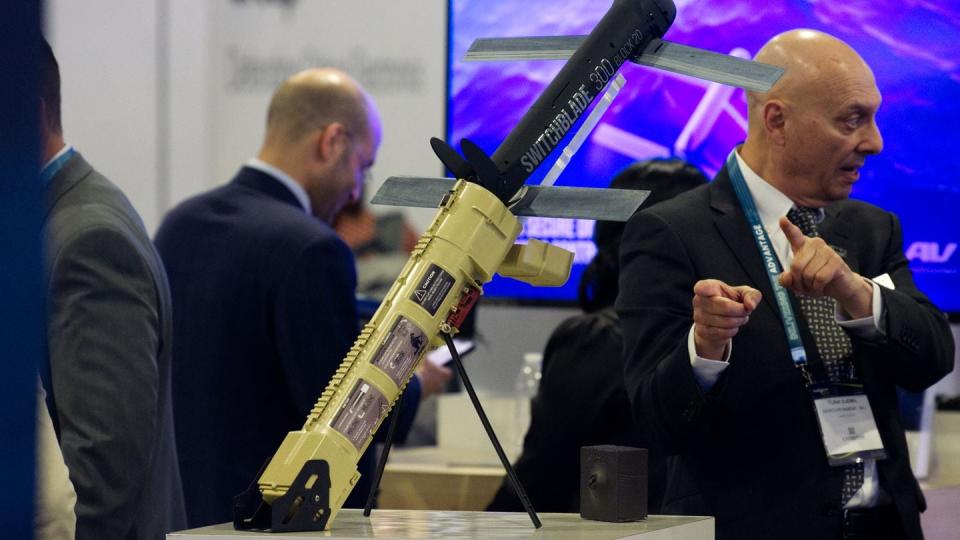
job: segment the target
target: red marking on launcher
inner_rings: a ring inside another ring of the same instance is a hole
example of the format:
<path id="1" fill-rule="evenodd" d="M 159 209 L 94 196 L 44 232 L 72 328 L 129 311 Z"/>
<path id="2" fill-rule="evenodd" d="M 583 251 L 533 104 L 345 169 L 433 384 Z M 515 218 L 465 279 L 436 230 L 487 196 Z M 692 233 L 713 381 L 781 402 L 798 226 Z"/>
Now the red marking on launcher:
<path id="1" fill-rule="evenodd" d="M 464 293 L 461 297 L 456 307 L 451 310 L 446 322 L 451 326 L 459 329 L 481 295 L 480 289 L 471 287 L 466 287 Z"/>

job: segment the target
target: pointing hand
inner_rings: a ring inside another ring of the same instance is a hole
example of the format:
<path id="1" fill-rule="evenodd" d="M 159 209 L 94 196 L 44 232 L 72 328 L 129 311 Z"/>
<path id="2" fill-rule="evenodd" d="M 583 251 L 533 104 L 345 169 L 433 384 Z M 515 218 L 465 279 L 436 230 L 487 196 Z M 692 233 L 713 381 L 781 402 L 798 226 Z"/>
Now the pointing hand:
<path id="1" fill-rule="evenodd" d="M 734 287 L 715 279 L 700 280 L 695 284 L 693 301 L 694 341 L 697 355 L 710 359 L 721 360 L 727 347 L 740 328 L 748 322 L 749 316 L 759 304 L 762 298 L 760 291 L 746 285 Z"/>
<path id="2" fill-rule="evenodd" d="M 814 297 L 827 296 L 835 299 L 852 318 L 868 317 L 872 312 L 872 285 L 850 269 L 844 260 L 822 238 L 805 236 L 800 229 L 783 216 L 779 222 L 793 250 L 793 259 L 789 267 L 779 276 L 779 283 L 784 287 L 798 294 Z"/>

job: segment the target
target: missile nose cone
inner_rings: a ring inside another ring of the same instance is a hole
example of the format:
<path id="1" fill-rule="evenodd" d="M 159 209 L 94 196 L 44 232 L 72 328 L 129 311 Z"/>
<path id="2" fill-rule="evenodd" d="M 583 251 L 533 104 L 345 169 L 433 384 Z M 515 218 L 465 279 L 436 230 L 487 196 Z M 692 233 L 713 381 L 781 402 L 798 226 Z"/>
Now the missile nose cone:
<path id="1" fill-rule="evenodd" d="M 668 25 L 672 25 L 676 15 L 676 6 L 672 0 L 652 0 L 652 3 L 655 4 L 666 20 Z"/>
<path id="2" fill-rule="evenodd" d="M 614 4 L 618 4 L 626 7 L 635 13 L 642 14 L 642 17 L 656 18 L 661 17 L 665 20 L 666 24 L 664 31 L 673 23 L 676 15 L 676 6 L 672 0 L 615 0 Z"/>

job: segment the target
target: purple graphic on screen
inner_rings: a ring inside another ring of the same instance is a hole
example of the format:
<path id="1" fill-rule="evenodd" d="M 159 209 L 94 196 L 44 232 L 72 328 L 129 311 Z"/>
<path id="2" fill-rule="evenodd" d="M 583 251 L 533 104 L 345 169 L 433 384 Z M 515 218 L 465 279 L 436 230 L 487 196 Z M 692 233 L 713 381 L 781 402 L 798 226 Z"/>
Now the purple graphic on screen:
<path id="1" fill-rule="evenodd" d="M 799 27 L 814 28 L 834 34 L 858 50 L 874 70 L 884 101 L 877 118 L 886 144 L 882 154 L 868 159 L 853 196 L 899 214 L 904 234 L 904 247 L 919 286 L 943 310 L 960 313 L 960 161 L 960 30 L 960 4 L 952 0 L 846 0 L 840 3 L 815 0 L 675 0 L 678 16 L 665 38 L 679 43 L 748 58 L 776 33 Z M 675 156 L 689 160 L 711 176 L 720 168 L 730 149 L 743 140 L 747 129 L 744 91 L 679 75 L 628 64 L 621 71 L 628 82 L 559 179 L 556 185 L 602 187 L 619 171 L 637 159 Z M 464 62 L 460 60 L 474 38 L 587 34 L 610 6 L 610 0 L 452 0 L 448 140 L 455 145 L 467 137 L 491 154 L 562 66 L 564 61 L 508 62 Z M 576 221 L 563 225 L 561 220 L 529 220 L 524 232 L 575 250 L 577 262 L 566 287 L 536 288 L 498 276 L 485 289 L 485 296 L 565 302 L 575 301 L 579 276 L 595 250 L 590 242 L 591 222 Z M 552 157 L 527 182 L 538 183 L 552 164 Z"/>

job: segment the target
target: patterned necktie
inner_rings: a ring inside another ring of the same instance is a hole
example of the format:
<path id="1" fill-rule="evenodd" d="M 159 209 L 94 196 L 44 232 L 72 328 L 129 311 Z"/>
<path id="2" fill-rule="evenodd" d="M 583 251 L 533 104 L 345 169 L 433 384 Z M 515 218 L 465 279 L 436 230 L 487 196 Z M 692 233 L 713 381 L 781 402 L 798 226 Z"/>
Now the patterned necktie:
<path id="1" fill-rule="evenodd" d="M 816 298 L 804 296 L 798 296 L 801 309 L 810 331 L 814 338 L 815 345 L 826 370 L 829 381 L 835 383 L 857 383 L 852 358 L 852 344 L 849 337 L 836 321 L 835 315 L 836 303 L 832 298 L 824 296 Z M 801 230 L 807 237 L 818 237 L 817 226 L 820 215 L 817 209 L 794 206 L 787 214 L 787 218 Z M 842 492 L 842 505 L 845 505 L 863 484 L 863 463 L 844 465 L 844 478 Z"/>

